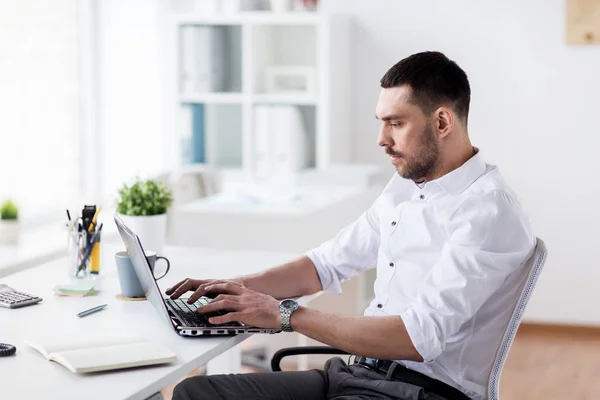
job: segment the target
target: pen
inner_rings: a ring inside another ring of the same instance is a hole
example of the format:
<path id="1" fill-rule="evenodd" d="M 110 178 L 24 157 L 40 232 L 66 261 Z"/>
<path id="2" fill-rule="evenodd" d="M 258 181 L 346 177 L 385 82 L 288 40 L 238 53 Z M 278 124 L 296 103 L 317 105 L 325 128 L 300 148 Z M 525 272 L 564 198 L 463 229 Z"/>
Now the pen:
<path id="1" fill-rule="evenodd" d="M 77 314 L 78 318 L 79 316 L 80 318 L 91 314 L 102 310 L 108 306 L 108 304 L 102 304 L 104 305 L 97 306 L 93 308 L 83 311 Z"/>
<path id="2" fill-rule="evenodd" d="M 95 230 L 97 223 L 97 219 L 99 214 L 101 210 L 101 207 L 99 207 L 96 211 L 88 228 L 88 232 L 90 232 L 91 233 L 94 228 Z"/>
<path id="3" fill-rule="evenodd" d="M 66 224 L 67 227 L 70 234 L 72 232 L 74 228 L 74 224 L 69 211 L 70 210 L 66 209 L 66 213 L 68 218 L 68 220 Z"/>

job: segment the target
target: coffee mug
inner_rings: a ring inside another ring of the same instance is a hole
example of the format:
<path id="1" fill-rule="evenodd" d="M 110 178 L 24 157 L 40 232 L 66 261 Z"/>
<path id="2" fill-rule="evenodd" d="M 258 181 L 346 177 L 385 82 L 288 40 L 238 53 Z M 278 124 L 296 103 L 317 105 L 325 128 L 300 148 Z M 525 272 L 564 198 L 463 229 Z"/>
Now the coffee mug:
<path id="1" fill-rule="evenodd" d="M 124 297 L 135 298 L 145 297 L 144 291 L 137 277 L 136 273 L 129 256 L 126 251 L 122 251 L 115 254 L 116 265 L 122 294 Z M 158 255 L 154 252 L 148 251 L 145 254 L 151 269 L 153 276 L 155 269 L 155 264 L 157 260 L 161 259 L 165 260 L 167 264 L 166 271 L 160 276 L 154 278 L 157 280 L 163 278 L 169 271 L 170 267 L 170 263 L 168 259 Z"/>

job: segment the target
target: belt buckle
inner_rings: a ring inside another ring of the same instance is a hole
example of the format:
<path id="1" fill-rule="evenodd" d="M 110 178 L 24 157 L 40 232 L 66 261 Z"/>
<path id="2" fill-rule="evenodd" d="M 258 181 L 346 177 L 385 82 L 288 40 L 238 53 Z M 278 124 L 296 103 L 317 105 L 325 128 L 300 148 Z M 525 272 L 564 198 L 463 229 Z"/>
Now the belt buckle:
<path id="1" fill-rule="evenodd" d="M 378 367 L 379 361 L 378 359 L 366 358 L 365 359 L 365 365 L 371 370 L 376 371 Z"/>
<path id="2" fill-rule="evenodd" d="M 355 355 L 355 365 L 357 365 L 369 370 L 371 369 L 369 365 L 367 363 L 367 358 L 363 356 L 361 356 Z"/>

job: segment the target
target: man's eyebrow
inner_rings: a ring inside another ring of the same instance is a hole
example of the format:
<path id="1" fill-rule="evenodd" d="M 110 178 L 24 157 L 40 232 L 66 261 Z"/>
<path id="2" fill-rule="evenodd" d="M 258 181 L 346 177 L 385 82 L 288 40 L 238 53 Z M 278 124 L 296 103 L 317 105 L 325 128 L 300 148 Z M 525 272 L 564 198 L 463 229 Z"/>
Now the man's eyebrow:
<path id="1" fill-rule="evenodd" d="M 400 114 L 392 114 L 394 115 L 389 115 L 382 118 L 381 119 L 382 121 L 399 120 L 405 118 L 405 116 Z M 380 119 L 376 114 L 375 117 L 376 119 Z"/>

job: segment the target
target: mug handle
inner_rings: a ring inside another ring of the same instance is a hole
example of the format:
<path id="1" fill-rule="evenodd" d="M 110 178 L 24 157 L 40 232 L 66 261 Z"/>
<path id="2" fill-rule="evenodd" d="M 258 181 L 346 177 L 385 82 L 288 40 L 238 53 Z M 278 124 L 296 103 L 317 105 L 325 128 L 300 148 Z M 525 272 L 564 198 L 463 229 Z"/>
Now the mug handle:
<path id="1" fill-rule="evenodd" d="M 156 264 L 156 262 L 160 259 L 162 259 L 166 261 L 167 265 L 166 271 L 159 277 L 155 277 L 156 280 L 158 280 L 162 278 L 169 272 L 170 266 L 170 261 L 165 257 L 161 256 L 157 256 L 156 259 L 155 266 Z"/>

